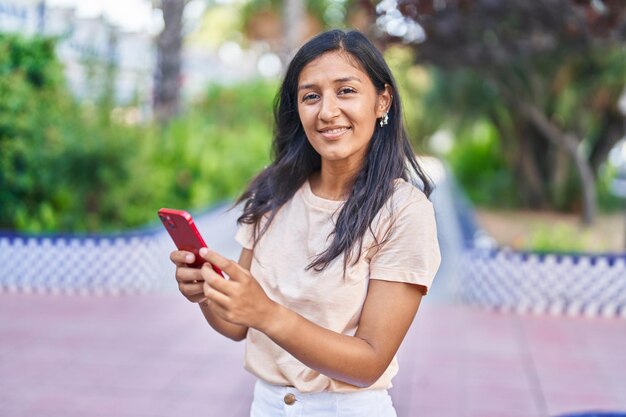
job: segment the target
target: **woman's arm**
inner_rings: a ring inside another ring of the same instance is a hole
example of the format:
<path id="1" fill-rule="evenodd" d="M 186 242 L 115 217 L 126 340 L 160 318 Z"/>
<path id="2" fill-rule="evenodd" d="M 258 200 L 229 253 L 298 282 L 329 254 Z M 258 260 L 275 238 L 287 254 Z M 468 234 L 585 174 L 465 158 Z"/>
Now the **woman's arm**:
<path id="1" fill-rule="evenodd" d="M 204 295 L 202 287 L 203 285 L 203 279 L 199 269 L 195 268 L 189 268 L 187 265 L 194 262 L 194 254 L 183 251 L 173 251 L 170 257 L 177 267 L 176 272 L 176 277 L 181 293 L 192 302 L 198 304 L 206 320 L 212 328 L 221 334 L 233 340 L 238 341 L 245 339 L 247 333 L 248 327 L 234 324 L 224 320 L 213 312 L 213 305 Z M 246 269 L 250 268 L 252 257 L 252 251 L 243 248 L 240 257 L 239 262 L 242 267 Z"/>
<path id="2" fill-rule="evenodd" d="M 308 366 L 330 377 L 361 387 L 367 387 L 376 382 L 387 368 L 396 353 L 410 326 L 418 309 L 422 295 L 421 288 L 412 284 L 375 280 L 371 280 L 357 331 L 354 337 L 343 335 L 321 327 L 282 306 L 277 306 L 274 314 L 267 318 L 261 330 L 282 347 Z"/>
<path id="3" fill-rule="evenodd" d="M 248 270 L 214 252 L 203 252 L 203 256 L 227 273 L 232 278 L 228 281 L 223 280 L 208 267 L 202 267 L 202 274 L 205 279 L 204 294 L 216 305 L 215 312 L 226 321 L 258 329 L 304 364 L 332 378 L 361 387 L 367 387 L 376 382 L 387 368 L 410 326 L 421 302 L 422 288 L 412 284 L 371 280 L 358 327 L 355 336 L 346 336 L 321 327 L 290 310 L 270 300 Z"/>

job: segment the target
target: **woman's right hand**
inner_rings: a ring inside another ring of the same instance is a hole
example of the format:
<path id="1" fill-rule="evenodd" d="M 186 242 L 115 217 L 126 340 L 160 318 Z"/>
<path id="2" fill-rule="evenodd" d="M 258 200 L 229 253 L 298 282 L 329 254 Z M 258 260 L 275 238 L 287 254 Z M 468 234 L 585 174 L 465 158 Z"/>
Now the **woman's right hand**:
<path id="1" fill-rule="evenodd" d="M 190 265 L 194 263 L 195 257 L 193 253 L 185 251 L 173 251 L 170 255 L 170 259 L 176 266 L 175 276 L 177 281 L 179 290 L 190 302 L 197 303 L 203 302 L 206 298 L 203 291 L 204 280 L 202 276 L 199 268 L 190 267 Z"/>

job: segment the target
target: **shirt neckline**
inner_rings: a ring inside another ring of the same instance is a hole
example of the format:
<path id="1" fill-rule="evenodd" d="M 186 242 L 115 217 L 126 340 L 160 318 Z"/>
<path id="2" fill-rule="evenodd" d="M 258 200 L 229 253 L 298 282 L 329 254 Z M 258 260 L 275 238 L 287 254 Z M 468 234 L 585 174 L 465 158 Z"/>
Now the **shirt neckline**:
<path id="1" fill-rule="evenodd" d="M 346 200 L 332 200 L 323 198 L 316 195 L 313 192 L 310 185 L 309 179 L 307 179 L 303 186 L 303 196 L 305 201 L 309 204 L 318 208 L 329 210 L 335 210 L 339 208 L 344 204 Z"/>

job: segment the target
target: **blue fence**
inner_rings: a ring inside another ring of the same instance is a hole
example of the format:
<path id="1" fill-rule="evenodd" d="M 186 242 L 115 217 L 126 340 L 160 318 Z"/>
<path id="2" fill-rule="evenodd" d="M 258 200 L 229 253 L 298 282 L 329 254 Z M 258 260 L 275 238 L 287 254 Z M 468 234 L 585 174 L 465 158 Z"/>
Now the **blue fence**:
<path id="1" fill-rule="evenodd" d="M 54 236 L 34 236 L 10 234 L 0 234 L 0 289 L 10 292 L 85 293 L 106 294 L 131 293 L 150 291 L 160 288 L 168 275 L 171 280 L 173 268 L 168 259 L 168 253 L 173 247 L 166 234 L 154 231 L 146 231 L 137 233 L 109 236 L 82 236 L 76 235 Z"/>
<path id="2" fill-rule="evenodd" d="M 468 248 L 464 255 L 461 281 L 462 285 L 462 297 L 466 302 L 502 311 L 512 311 L 520 313 L 581 315 L 588 316 L 619 317 L 626 318 L 626 255 L 602 254 L 540 254 L 514 251 L 504 248 L 487 250 L 475 248 Z"/>
<path id="3" fill-rule="evenodd" d="M 0 232 L 0 291 L 11 292 L 66 294 L 92 294 L 111 295 L 150 292 L 175 289 L 174 266 L 169 260 L 169 254 L 175 247 L 165 229 L 159 224 L 154 227 L 127 233 L 103 235 L 53 235 L 45 236 Z M 228 218 L 224 217 L 228 206 L 223 202 L 207 210 L 194 214 L 194 221 L 201 232 L 211 231 L 215 234 L 204 233 L 214 248 L 230 256 L 228 244 L 233 241 L 237 211 L 229 212 Z M 230 236 L 218 242 L 214 234 L 221 237 Z"/>
<path id="4" fill-rule="evenodd" d="M 471 205 L 452 181 L 447 192 L 455 196 L 451 199 L 454 209 L 446 206 L 446 210 L 457 215 L 461 245 L 460 264 L 455 274 L 461 298 L 464 302 L 500 311 L 543 314 L 559 314 L 626 318 L 626 254 L 540 254 L 516 251 L 495 246 L 494 241 L 478 227 Z M 155 291 L 173 285 L 174 268 L 167 256 L 174 247 L 166 232 L 159 228 L 111 236 L 34 236 L 0 233 L 0 291 L 87 294 L 113 294 Z M 217 207 L 210 211 L 194 217 L 199 230 L 213 230 L 216 236 L 228 236 L 230 241 L 234 233 L 234 217 L 227 219 L 216 218 L 213 214 L 225 207 Z M 454 219 L 439 219 L 448 222 Z"/>
<path id="5" fill-rule="evenodd" d="M 499 247 L 494 239 L 481 229 L 476 220 L 473 206 L 459 187 L 452 182 L 451 191 L 454 195 L 454 202 L 462 240 L 462 252 L 458 276 L 460 297 L 464 302 L 498 311 L 538 314 L 614 317 L 626 318 L 626 253 L 617 254 L 553 253 L 547 254 L 518 251 L 505 247 Z"/>

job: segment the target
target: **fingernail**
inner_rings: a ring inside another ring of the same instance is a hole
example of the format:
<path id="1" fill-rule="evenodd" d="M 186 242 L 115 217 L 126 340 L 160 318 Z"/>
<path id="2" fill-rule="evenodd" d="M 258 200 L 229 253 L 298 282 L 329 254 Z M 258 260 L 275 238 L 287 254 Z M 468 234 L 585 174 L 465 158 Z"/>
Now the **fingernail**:
<path id="1" fill-rule="evenodd" d="M 185 258 L 185 261 L 189 263 L 193 262 L 194 260 L 194 256 L 191 254 L 187 254 Z"/>
<path id="2" fill-rule="evenodd" d="M 205 257 L 207 255 L 208 251 L 208 249 L 206 248 L 201 248 L 199 251 L 200 256 Z"/>

